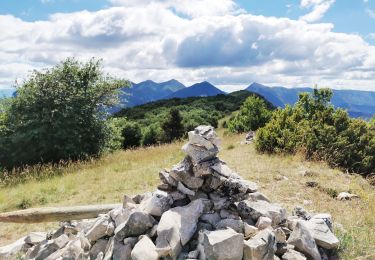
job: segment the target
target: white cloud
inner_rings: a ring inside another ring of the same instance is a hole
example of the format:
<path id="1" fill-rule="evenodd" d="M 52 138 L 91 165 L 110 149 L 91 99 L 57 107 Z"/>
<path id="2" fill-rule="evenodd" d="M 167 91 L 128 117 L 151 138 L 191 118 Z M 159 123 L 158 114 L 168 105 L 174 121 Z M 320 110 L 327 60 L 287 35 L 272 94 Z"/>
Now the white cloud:
<path id="1" fill-rule="evenodd" d="M 247 85 L 254 81 L 269 84 L 292 86 L 311 86 L 316 83 L 333 87 L 361 88 L 375 90 L 375 47 L 370 45 L 361 36 L 332 32 L 333 24 L 314 24 L 283 18 L 257 16 L 246 13 L 236 7 L 233 1 L 225 0 L 216 0 L 223 4 L 206 11 L 200 8 L 204 1 L 210 6 L 212 0 L 191 0 L 193 5 L 181 5 L 177 11 L 177 0 L 154 1 L 138 0 L 129 0 L 122 3 L 117 0 L 117 6 L 94 12 L 85 11 L 63 14 L 54 14 L 47 21 L 27 22 L 9 15 L 0 17 L 0 24 L 4 25 L 0 37 L 0 86 L 10 86 L 17 78 L 25 77 L 30 70 L 53 65 L 67 57 L 74 56 L 81 59 L 93 57 L 103 58 L 105 70 L 118 76 L 137 81 L 149 79 L 160 81 L 176 78 L 187 84 L 205 80 L 229 89 Z"/>
<path id="2" fill-rule="evenodd" d="M 366 13 L 371 17 L 369 18 L 375 19 L 375 11 L 367 8 L 366 11 Z"/>
<path id="3" fill-rule="evenodd" d="M 312 11 L 305 15 L 300 17 L 300 21 L 301 20 L 308 22 L 315 22 L 321 19 L 324 15 L 330 8 L 335 2 L 335 0 L 301 0 L 300 4 L 301 8 L 308 9 L 312 9 L 310 10 Z"/>

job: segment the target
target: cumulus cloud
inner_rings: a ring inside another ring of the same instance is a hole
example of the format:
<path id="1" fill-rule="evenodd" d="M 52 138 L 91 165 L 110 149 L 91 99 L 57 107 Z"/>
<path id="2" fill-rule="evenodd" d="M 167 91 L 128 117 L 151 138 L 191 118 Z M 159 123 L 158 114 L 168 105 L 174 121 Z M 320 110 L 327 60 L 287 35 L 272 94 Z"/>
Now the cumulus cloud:
<path id="1" fill-rule="evenodd" d="M 299 20 L 251 15 L 237 8 L 233 1 L 226 0 L 186 0 L 193 5 L 177 5 L 185 0 L 161 0 L 157 1 L 137 0 L 113 0 L 114 6 L 95 12 L 86 11 L 52 15 L 47 21 L 27 22 L 9 15 L 0 16 L 0 24 L 4 25 L 0 37 L 0 86 L 9 86 L 15 79 L 26 76 L 29 70 L 53 65 L 67 57 L 75 56 L 80 59 L 88 59 L 92 57 L 103 58 L 105 70 L 117 76 L 137 81 L 149 79 L 160 81 L 176 78 L 187 84 L 208 80 L 227 89 L 233 89 L 237 86 L 244 86 L 254 81 L 270 84 L 293 86 L 311 86 L 316 83 L 333 87 L 361 88 L 374 90 L 375 66 L 375 48 L 358 35 L 332 32 L 333 24 L 312 24 Z M 212 3 L 223 3 L 204 10 L 199 7 L 206 1 L 208 7 Z"/>
<path id="2" fill-rule="evenodd" d="M 308 22 L 315 22 L 321 19 L 324 15 L 330 8 L 335 2 L 335 0 L 301 0 L 300 7 L 306 9 L 312 9 L 310 10 L 312 11 L 305 15 L 300 17 L 300 21 L 301 20 Z"/>

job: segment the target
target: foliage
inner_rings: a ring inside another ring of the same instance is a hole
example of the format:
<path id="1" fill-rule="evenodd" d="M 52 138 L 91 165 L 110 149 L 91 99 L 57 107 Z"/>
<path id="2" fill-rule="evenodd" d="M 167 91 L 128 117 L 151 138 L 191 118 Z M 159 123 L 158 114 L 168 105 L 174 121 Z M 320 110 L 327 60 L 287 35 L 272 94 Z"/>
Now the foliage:
<path id="1" fill-rule="evenodd" d="M 161 124 L 161 128 L 163 129 L 166 140 L 168 142 L 181 138 L 184 134 L 184 127 L 182 123 L 182 118 L 179 111 L 175 108 L 172 108 L 170 111 L 168 116 L 165 121 Z"/>
<path id="2" fill-rule="evenodd" d="M 347 112 L 341 109 L 335 109 L 329 103 L 332 96 L 332 91 L 328 89 L 324 89 L 318 90 L 316 88 L 312 94 L 304 93 L 300 95 L 299 100 L 293 107 L 287 106 L 286 108 L 275 111 L 270 122 L 257 132 L 256 146 L 259 152 L 277 152 L 294 153 L 298 151 L 302 151 L 308 159 L 325 160 L 332 166 L 337 167 L 365 175 L 371 173 L 375 170 L 375 128 L 371 122 L 367 122 L 360 119 L 353 119 L 348 116 Z"/>
<path id="3" fill-rule="evenodd" d="M 41 71 L 34 71 L 26 81 L 17 88 L 17 95 L 9 101 L 7 105 L 1 108 L 0 125 L 0 165 L 7 167 L 21 166 L 27 164 L 34 164 L 40 162 L 56 162 L 63 160 L 85 158 L 98 155 L 104 150 L 110 133 L 104 119 L 105 115 L 104 111 L 115 102 L 118 89 L 126 85 L 126 81 L 115 79 L 103 74 L 100 61 L 93 59 L 85 63 L 79 62 L 74 59 L 68 59 L 54 67 Z"/>
<path id="4" fill-rule="evenodd" d="M 228 129 L 232 132 L 241 133 L 243 132 L 254 131 L 263 126 L 270 120 L 272 111 L 268 109 L 266 104 L 263 100 L 258 97 L 254 96 L 249 96 L 246 100 L 240 109 L 239 113 L 237 113 L 235 117 L 230 119 L 228 123 Z"/>
<path id="5" fill-rule="evenodd" d="M 128 121 L 123 125 L 122 126 L 122 134 L 123 142 L 122 147 L 125 149 L 130 148 L 137 147 L 141 145 L 142 137 L 142 132 L 141 128 L 139 124 L 135 122 Z"/>
<path id="6" fill-rule="evenodd" d="M 256 96 L 263 100 L 262 96 L 246 91 L 239 91 L 226 95 L 220 95 L 208 97 L 177 98 L 165 100 L 161 100 L 130 108 L 126 108 L 115 114 L 114 117 L 122 118 L 139 123 L 142 129 L 142 145 L 150 145 L 160 143 L 169 142 L 170 140 L 162 127 L 163 122 L 170 117 L 170 113 L 171 109 L 175 109 L 179 111 L 182 121 L 184 132 L 193 130 L 197 125 L 208 124 L 217 127 L 219 120 L 234 111 L 238 110 L 243 102 L 250 96 Z M 268 101 L 264 100 L 268 108 L 274 108 Z"/>

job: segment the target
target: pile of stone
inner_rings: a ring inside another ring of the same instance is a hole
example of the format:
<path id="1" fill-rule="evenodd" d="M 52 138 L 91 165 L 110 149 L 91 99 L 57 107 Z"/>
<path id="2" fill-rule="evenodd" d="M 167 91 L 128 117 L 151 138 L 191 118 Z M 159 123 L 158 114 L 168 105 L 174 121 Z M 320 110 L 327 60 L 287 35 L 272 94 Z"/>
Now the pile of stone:
<path id="1" fill-rule="evenodd" d="M 254 131 L 250 131 L 246 134 L 245 139 L 246 140 L 242 143 L 247 144 L 251 144 L 255 139 L 256 132 Z"/>
<path id="2" fill-rule="evenodd" d="M 332 217 L 328 214 L 311 215 L 302 208 L 296 208 L 292 216 L 288 217 L 285 209 L 276 204 L 272 204 L 266 196 L 259 192 L 255 183 L 243 179 L 224 162 L 217 157 L 219 150 L 219 140 L 213 128 L 209 126 L 200 126 L 189 133 L 189 142 L 182 147 L 187 156 L 170 170 L 166 169 L 159 173 L 161 183 L 156 191 L 131 197 L 125 196 L 122 207 L 117 208 L 95 219 L 65 223 L 53 234 L 33 233 L 17 243 L 20 258 L 29 259 L 122 259 L 145 260 L 168 259 L 225 259 L 230 260 L 271 259 L 297 260 L 308 259 L 328 259 L 339 245 L 339 241 L 332 232 Z"/>

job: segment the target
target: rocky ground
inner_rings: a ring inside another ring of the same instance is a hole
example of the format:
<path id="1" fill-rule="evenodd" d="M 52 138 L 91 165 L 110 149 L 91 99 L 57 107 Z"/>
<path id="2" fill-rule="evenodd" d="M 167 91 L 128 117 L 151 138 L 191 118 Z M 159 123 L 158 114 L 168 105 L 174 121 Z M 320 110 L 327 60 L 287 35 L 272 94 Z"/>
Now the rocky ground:
<path id="1" fill-rule="evenodd" d="M 95 219 L 76 222 L 62 223 L 59 229 L 53 233 L 32 233 L 8 246 L 0 248 L 0 259 L 8 259 L 15 256 L 24 259 L 159 259 L 302 259 L 335 259 L 335 251 L 339 245 L 339 241 L 332 232 L 332 218 L 328 213 L 311 215 L 302 208 L 298 207 L 288 216 L 286 210 L 279 205 L 271 203 L 268 198 L 259 191 L 255 183 L 243 179 L 224 162 L 217 157 L 219 149 L 219 141 L 213 127 L 201 126 L 189 133 L 189 142 L 182 147 L 186 155 L 185 159 L 170 170 L 166 169 L 159 173 L 161 183 L 156 191 L 131 197 L 125 196 L 122 207 L 117 208 Z"/>

